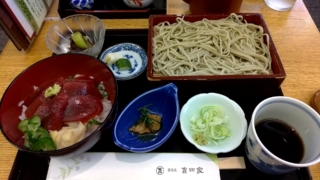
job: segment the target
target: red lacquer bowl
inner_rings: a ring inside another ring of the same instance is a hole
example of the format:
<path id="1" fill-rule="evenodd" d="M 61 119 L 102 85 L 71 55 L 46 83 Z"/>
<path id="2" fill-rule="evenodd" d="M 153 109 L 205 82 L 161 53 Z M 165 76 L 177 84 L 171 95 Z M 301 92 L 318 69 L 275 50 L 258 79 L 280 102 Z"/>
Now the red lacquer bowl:
<path id="1" fill-rule="evenodd" d="M 110 127 L 113 123 L 117 107 L 117 83 L 111 70 L 102 62 L 88 55 L 76 54 L 63 54 L 50 57 L 42 60 L 32 65 L 18 75 L 7 88 L 0 103 L 0 127 L 3 134 L 8 141 L 20 150 L 38 154 L 38 155 L 51 156 L 60 156 L 75 153 L 73 152 L 81 153 L 95 144 L 100 137 L 101 130 Z M 23 146 L 24 139 L 23 138 L 23 133 L 16 127 L 20 121 L 19 117 L 22 112 L 22 107 L 18 105 L 20 102 L 25 100 L 34 90 L 34 86 L 38 86 L 50 79 L 61 77 L 67 78 L 76 74 L 83 74 L 93 76 L 98 82 L 102 81 L 108 93 L 108 98 L 112 103 L 112 108 L 109 114 L 103 124 L 91 134 L 79 142 L 71 146 L 59 150 L 42 152 L 34 151 L 28 149 Z"/>

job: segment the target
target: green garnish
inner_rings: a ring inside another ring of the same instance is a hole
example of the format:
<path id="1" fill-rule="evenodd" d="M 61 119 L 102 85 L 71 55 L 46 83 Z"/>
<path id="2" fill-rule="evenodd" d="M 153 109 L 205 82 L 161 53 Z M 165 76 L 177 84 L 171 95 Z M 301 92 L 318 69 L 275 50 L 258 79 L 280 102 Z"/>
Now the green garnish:
<path id="1" fill-rule="evenodd" d="M 191 118 L 191 129 L 193 133 L 193 138 L 197 144 L 202 145 L 206 145 L 210 142 L 209 141 L 213 142 L 213 144 L 218 145 L 218 141 L 225 139 L 227 137 L 231 136 L 231 132 L 227 126 L 228 121 L 225 116 L 223 109 L 219 106 L 206 106 L 201 109 L 200 113 L 200 117 L 196 117 L 194 114 Z"/>
<path id="2" fill-rule="evenodd" d="M 55 85 L 48 87 L 45 91 L 45 97 L 48 98 L 52 96 L 56 95 L 60 92 L 61 88 L 61 86 L 57 84 L 53 84 Z"/>
<path id="3" fill-rule="evenodd" d="M 105 90 L 103 83 L 102 82 L 100 83 L 99 84 L 97 87 L 100 93 L 103 97 L 104 98 L 108 97 L 108 94 Z"/>
<path id="4" fill-rule="evenodd" d="M 102 123 L 94 119 L 90 119 L 86 126 L 87 130 L 88 129 L 93 125 L 101 125 Z"/>
<path id="5" fill-rule="evenodd" d="M 122 58 L 116 61 L 116 65 L 119 71 L 122 71 L 132 69 L 131 63 L 128 59 Z"/>
<path id="6" fill-rule="evenodd" d="M 41 138 L 36 141 L 30 149 L 32 150 L 39 151 L 46 151 L 55 150 L 56 148 L 55 144 L 51 138 L 51 137 L 49 138 Z"/>
<path id="7" fill-rule="evenodd" d="M 148 109 L 146 107 L 150 106 L 153 104 L 148 104 L 150 105 L 147 105 L 143 107 L 138 109 L 139 112 L 140 110 L 141 114 L 141 115 L 137 122 L 137 124 L 143 123 L 147 126 L 145 127 L 151 128 L 151 125 L 155 122 L 160 124 L 161 123 L 149 117 L 148 114 L 152 112 Z"/>
<path id="8" fill-rule="evenodd" d="M 30 119 L 26 119 L 22 121 L 18 124 L 18 129 L 22 131 L 24 134 L 24 140 L 25 138 L 24 144 L 26 147 L 32 150 L 39 151 L 45 151 L 56 150 L 56 146 L 47 130 L 40 126 L 41 124 L 41 120 L 39 116 L 34 116 Z"/>
<path id="9" fill-rule="evenodd" d="M 86 49 L 88 48 L 86 41 L 83 36 L 81 32 L 76 32 L 72 34 L 71 33 L 71 37 L 73 41 L 79 48 Z"/>
<path id="10" fill-rule="evenodd" d="M 104 98 L 108 97 L 108 93 L 104 91 L 100 91 L 100 92 L 103 97 Z"/>

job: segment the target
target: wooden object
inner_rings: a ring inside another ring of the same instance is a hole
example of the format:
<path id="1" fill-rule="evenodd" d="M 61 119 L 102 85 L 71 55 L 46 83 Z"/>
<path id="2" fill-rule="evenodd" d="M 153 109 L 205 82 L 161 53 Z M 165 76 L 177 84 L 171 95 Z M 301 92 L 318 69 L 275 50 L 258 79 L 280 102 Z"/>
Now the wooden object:
<path id="1" fill-rule="evenodd" d="M 177 16 L 175 15 L 154 15 L 150 16 L 149 21 L 150 26 L 149 26 L 148 49 L 148 55 L 147 76 L 150 81 L 173 80 L 197 80 L 201 81 L 206 80 L 232 80 L 255 79 L 259 79 L 259 81 L 263 81 L 265 79 L 277 79 L 281 82 L 279 84 L 285 79 L 286 75 L 279 56 L 276 50 L 276 48 L 270 34 L 267 26 L 263 18 L 260 14 L 254 13 L 245 13 L 241 14 L 246 22 L 255 24 L 263 27 L 265 33 L 269 35 L 270 48 L 270 52 L 272 63 L 272 73 L 265 75 L 217 75 L 195 76 L 165 76 L 160 73 L 156 73 L 153 71 L 152 54 L 153 52 L 152 39 L 154 36 L 153 27 L 163 22 L 175 23 Z M 193 22 L 200 21 L 204 19 L 213 20 L 223 19 L 229 16 L 227 15 L 186 15 L 182 18 L 188 22 Z M 265 39 L 265 43 L 267 42 Z"/>
<path id="2" fill-rule="evenodd" d="M 318 90 L 313 96 L 310 102 L 311 105 L 314 109 L 315 110 L 320 114 L 320 90 Z"/>

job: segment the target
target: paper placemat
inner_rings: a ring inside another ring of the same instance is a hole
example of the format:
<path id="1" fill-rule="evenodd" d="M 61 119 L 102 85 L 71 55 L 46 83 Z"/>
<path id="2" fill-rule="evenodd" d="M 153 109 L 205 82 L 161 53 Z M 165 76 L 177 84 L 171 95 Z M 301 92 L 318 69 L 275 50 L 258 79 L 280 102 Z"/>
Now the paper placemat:
<path id="1" fill-rule="evenodd" d="M 88 152 L 71 158 L 51 158 L 47 175 L 47 180 L 86 180 L 90 179 L 105 180 L 105 179 L 120 180 L 136 179 L 143 180 L 174 179 L 183 178 L 183 180 L 193 180 L 198 177 L 202 180 L 220 180 L 220 175 L 218 163 L 218 159 L 216 155 L 201 153 L 145 153 L 141 154 L 133 153 L 92 153 Z"/>

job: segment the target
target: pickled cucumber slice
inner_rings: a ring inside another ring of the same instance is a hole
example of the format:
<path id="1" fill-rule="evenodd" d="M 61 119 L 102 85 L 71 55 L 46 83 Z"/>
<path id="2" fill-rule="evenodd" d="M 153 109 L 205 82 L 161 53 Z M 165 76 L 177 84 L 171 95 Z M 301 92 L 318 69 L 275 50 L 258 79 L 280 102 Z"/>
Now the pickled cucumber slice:
<path id="1" fill-rule="evenodd" d="M 108 53 L 104 59 L 103 59 L 105 63 L 106 63 L 110 66 L 120 59 L 124 58 L 123 57 L 123 56 L 117 53 Z"/>
<path id="2" fill-rule="evenodd" d="M 122 71 L 132 69 L 132 68 L 131 64 L 129 60 L 124 58 L 119 59 L 117 62 L 116 60 L 116 65 L 119 71 Z"/>
<path id="3" fill-rule="evenodd" d="M 88 48 L 86 41 L 83 36 L 80 32 L 76 32 L 72 34 L 71 37 L 74 42 L 79 48 L 86 49 Z"/>

